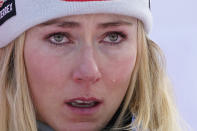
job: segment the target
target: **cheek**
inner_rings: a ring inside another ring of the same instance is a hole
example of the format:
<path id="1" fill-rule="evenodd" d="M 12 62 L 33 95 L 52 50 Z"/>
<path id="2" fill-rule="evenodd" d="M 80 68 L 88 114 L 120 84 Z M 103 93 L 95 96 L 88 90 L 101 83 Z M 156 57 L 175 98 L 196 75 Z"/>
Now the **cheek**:
<path id="1" fill-rule="evenodd" d="M 114 66 L 109 70 L 109 74 L 111 74 L 111 78 L 114 83 L 120 83 L 121 81 L 123 82 L 127 82 L 129 79 L 130 81 L 130 79 L 132 72 L 135 62 L 135 58 L 126 58 L 120 61 L 116 62 L 116 64 L 114 64 Z"/>
<path id="2" fill-rule="evenodd" d="M 40 84 L 49 82 L 50 80 L 55 78 L 57 73 L 59 72 L 56 63 L 56 61 L 54 61 L 45 57 L 43 57 L 37 53 L 38 54 L 31 54 L 31 52 L 28 52 L 25 57 L 26 61 L 26 65 L 28 76 L 29 82 L 30 80 L 30 85 L 34 83 L 38 83 Z"/>
<path id="3" fill-rule="evenodd" d="M 41 113 L 47 109 L 44 108 L 48 107 L 50 111 L 51 107 L 46 103 L 55 103 L 53 104 L 54 108 L 55 108 L 59 107 L 58 102 L 61 101 L 62 97 L 62 87 L 64 87 L 66 82 L 70 81 L 69 80 L 68 73 L 69 75 L 69 64 L 68 66 L 60 56 L 59 58 L 52 56 L 47 56 L 37 50 L 37 53 L 33 53 L 36 51 L 30 50 L 26 50 L 24 56 L 25 54 L 25 61 L 27 72 L 29 86 L 33 100 L 33 102 L 35 106 L 39 113 Z M 37 114 L 41 117 L 42 115 Z"/>
<path id="4" fill-rule="evenodd" d="M 38 49 L 36 50 L 34 50 L 27 48 L 24 53 L 25 59 L 25 63 L 27 71 L 28 80 L 29 84 L 30 87 L 33 92 L 31 93 L 37 94 L 45 92 L 47 94 L 52 94 L 55 89 L 63 87 L 64 81 L 65 83 L 68 79 L 69 68 L 67 64 L 63 61 L 68 61 L 59 57 L 47 55 Z M 56 90 L 56 91 L 58 95 L 58 90 Z"/>
<path id="5" fill-rule="evenodd" d="M 120 105 L 124 97 L 129 86 L 130 79 L 134 68 L 136 59 L 136 55 L 131 55 L 133 56 L 127 56 L 121 57 L 121 60 L 111 59 L 110 63 L 109 63 L 104 67 L 105 71 L 104 80 L 106 86 L 105 90 L 103 94 L 105 94 L 107 101 L 106 99 L 107 106 L 105 106 L 109 108 L 109 110 L 113 111 L 114 114 L 116 110 Z"/>
<path id="6" fill-rule="evenodd" d="M 111 58 L 111 60 L 105 65 L 104 66 L 103 70 L 105 70 L 105 75 L 104 75 L 109 82 L 108 84 L 114 84 L 118 86 L 112 86 L 110 87 L 115 87 L 126 86 L 124 85 L 128 86 L 129 81 L 135 65 L 136 59 L 136 52 L 131 53 L 133 54 L 128 54 L 120 56 L 119 56 L 118 60 L 117 58 Z"/>

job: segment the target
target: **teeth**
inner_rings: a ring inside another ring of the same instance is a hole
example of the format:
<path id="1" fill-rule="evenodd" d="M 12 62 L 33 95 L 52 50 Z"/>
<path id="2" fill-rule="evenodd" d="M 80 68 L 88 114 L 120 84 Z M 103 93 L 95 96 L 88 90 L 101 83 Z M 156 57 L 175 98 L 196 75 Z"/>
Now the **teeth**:
<path id="1" fill-rule="evenodd" d="M 84 103 L 84 101 L 80 100 L 76 100 L 75 103 L 79 103 L 80 104 Z"/>
<path id="2" fill-rule="evenodd" d="M 70 105 L 74 107 L 83 108 L 87 108 L 92 107 L 98 104 L 97 102 L 93 101 L 86 101 L 76 100 L 73 102 L 67 103 Z"/>
<path id="3" fill-rule="evenodd" d="M 90 104 L 95 102 L 93 101 L 85 101 L 79 100 L 75 100 L 74 103 L 83 104 Z"/>

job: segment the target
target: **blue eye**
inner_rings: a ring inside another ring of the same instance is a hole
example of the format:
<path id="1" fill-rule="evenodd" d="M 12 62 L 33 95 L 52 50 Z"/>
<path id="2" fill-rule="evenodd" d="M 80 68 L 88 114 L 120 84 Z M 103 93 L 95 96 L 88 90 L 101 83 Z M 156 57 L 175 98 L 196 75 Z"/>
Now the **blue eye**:
<path id="1" fill-rule="evenodd" d="M 62 45 L 70 42 L 71 41 L 67 38 L 69 37 L 67 33 L 59 32 L 61 33 L 56 33 L 50 34 L 47 38 L 52 44 L 57 45 Z"/>
<path id="2" fill-rule="evenodd" d="M 121 32 L 110 32 L 105 35 L 106 36 L 103 40 L 104 43 L 108 43 L 113 45 L 114 44 L 118 44 L 122 42 L 122 39 L 123 41 L 126 37 L 126 35 Z"/>

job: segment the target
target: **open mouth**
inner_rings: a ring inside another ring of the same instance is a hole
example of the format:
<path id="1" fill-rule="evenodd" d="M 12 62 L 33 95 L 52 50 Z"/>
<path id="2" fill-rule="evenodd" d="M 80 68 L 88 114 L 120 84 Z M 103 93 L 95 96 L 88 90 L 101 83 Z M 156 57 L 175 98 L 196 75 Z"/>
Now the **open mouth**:
<path id="1" fill-rule="evenodd" d="M 76 99 L 71 99 L 66 102 L 66 104 L 70 107 L 84 109 L 88 108 L 92 108 L 97 107 L 100 103 L 101 105 L 101 101 L 94 98 L 74 98 Z"/>
<path id="2" fill-rule="evenodd" d="M 88 117 L 93 116 L 97 114 L 98 114 L 98 113 L 101 108 L 103 104 L 103 101 L 93 97 L 89 98 L 81 97 L 77 97 L 79 98 L 70 99 L 66 100 L 65 103 L 66 106 L 65 107 L 69 110 L 65 110 L 68 111 L 67 114 L 69 111 L 70 115 L 75 116 L 75 115 L 79 116 Z"/>
<path id="3" fill-rule="evenodd" d="M 80 100 L 76 100 L 74 101 L 65 103 L 68 104 L 70 106 L 77 108 L 91 108 L 95 107 L 100 103 L 97 101 L 86 101 Z"/>

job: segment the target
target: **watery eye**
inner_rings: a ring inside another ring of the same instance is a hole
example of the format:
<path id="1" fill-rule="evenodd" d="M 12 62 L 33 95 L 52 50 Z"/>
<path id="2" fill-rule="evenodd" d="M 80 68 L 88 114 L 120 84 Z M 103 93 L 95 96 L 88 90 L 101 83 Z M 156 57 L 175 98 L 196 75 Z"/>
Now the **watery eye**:
<path id="1" fill-rule="evenodd" d="M 61 33 L 56 33 L 58 34 L 54 34 L 49 37 L 49 39 L 51 43 L 59 45 L 69 42 L 69 40 L 65 34 Z"/>
<path id="2" fill-rule="evenodd" d="M 127 37 L 122 33 L 120 32 L 110 32 L 112 33 L 108 33 L 104 39 L 104 42 L 115 44 L 117 44 L 121 42 L 123 38 Z"/>
<path id="3" fill-rule="evenodd" d="M 116 33 L 110 33 L 112 34 L 108 34 L 110 35 L 108 36 L 110 41 L 117 41 L 119 37 L 120 36 Z"/>

